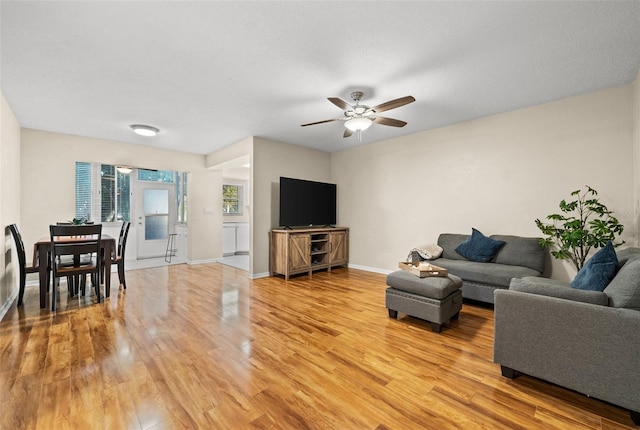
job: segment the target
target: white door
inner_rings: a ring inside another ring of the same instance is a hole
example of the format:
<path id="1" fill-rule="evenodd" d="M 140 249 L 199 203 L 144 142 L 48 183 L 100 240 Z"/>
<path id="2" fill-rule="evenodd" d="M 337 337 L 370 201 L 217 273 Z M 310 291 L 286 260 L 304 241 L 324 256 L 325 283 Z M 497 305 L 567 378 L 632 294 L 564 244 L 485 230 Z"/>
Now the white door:
<path id="1" fill-rule="evenodd" d="M 138 193 L 136 214 L 137 214 L 138 231 L 137 238 L 138 258 L 144 258 L 161 257 L 165 256 L 169 234 L 172 233 L 176 215 L 175 188 L 173 184 L 157 183 L 142 183 L 141 181 Z"/>

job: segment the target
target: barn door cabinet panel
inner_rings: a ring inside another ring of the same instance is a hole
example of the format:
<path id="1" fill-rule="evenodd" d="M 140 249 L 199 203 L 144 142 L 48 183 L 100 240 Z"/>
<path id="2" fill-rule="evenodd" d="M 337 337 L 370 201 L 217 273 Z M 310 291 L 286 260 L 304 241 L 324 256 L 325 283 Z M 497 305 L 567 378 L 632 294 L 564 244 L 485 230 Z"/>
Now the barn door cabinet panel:
<path id="1" fill-rule="evenodd" d="M 329 233 L 330 253 L 330 264 L 333 266 L 347 265 L 348 261 L 348 233 L 345 229 L 341 231 L 334 231 Z"/>

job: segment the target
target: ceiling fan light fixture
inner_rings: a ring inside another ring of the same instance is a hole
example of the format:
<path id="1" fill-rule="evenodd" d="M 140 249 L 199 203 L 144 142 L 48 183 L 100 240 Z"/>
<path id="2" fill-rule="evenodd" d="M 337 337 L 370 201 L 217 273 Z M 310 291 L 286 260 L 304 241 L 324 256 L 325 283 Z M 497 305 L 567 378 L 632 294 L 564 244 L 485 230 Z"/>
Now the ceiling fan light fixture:
<path id="1" fill-rule="evenodd" d="M 348 129 L 352 131 L 361 131 L 365 130 L 370 127 L 373 122 L 371 119 L 363 117 L 356 117 L 346 121 L 345 126 Z"/>
<path id="2" fill-rule="evenodd" d="M 130 126 L 136 134 L 147 137 L 151 137 L 155 136 L 159 133 L 159 129 L 151 126 L 139 124 L 134 124 Z"/>

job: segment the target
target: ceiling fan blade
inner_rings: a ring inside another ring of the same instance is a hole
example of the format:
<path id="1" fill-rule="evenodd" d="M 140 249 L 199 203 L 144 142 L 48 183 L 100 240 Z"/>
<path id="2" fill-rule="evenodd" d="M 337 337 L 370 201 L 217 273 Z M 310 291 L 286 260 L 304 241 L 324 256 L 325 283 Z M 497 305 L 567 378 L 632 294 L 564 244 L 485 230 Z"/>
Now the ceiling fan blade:
<path id="1" fill-rule="evenodd" d="M 397 108 L 413 102 L 415 101 L 415 97 L 411 96 L 404 97 L 389 101 L 376 106 L 369 109 L 377 113 Z"/>
<path id="2" fill-rule="evenodd" d="M 350 137 L 353 133 L 354 132 L 350 130 L 345 127 L 345 132 L 344 130 L 343 138 L 345 138 Z"/>
<path id="3" fill-rule="evenodd" d="M 336 121 L 342 120 L 340 119 L 328 119 L 330 120 L 326 120 L 315 122 L 304 124 L 301 125 L 301 127 L 310 126 L 310 125 L 314 125 L 331 122 Z"/>
<path id="4" fill-rule="evenodd" d="M 388 126 L 399 127 L 404 127 L 407 123 L 403 121 L 395 119 L 383 117 L 375 117 L 372 122 L 379 124 Z"/>
<path id="5" fill-rule="evenodd" d="M 348 110 L 352 108 L 348 103 L 341 99 L 336 97 L 331 97 L 327 99 L 332 103 L 338 107 L 343 110 Z"/>

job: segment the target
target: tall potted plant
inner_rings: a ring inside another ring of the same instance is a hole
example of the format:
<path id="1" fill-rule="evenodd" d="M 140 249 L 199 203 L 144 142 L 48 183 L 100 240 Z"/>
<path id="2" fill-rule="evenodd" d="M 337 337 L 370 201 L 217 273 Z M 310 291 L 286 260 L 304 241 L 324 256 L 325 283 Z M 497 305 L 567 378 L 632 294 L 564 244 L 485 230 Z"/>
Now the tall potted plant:
<path id="1" fill-rule="evenodd" d="M 534 222 L 546 237 L 540 239 L 540 244 L 544 247 L 553 247 L 551 254 L 556 258 L 562 260 L 569 259 L 579 271 L 582 268 L 591 249 L 603 247 L 610 241 L 616 246 L 623 244 L 625 240 L 615 241 L 616 237 L 622 234 L 624 227 L 606 206 L 599 201 L 596 190 L 586 185 L 586 191 L 579 190 L 573 191 L 571 195 L 574 200 L 568 202 L 563 199 L 559 205 L 561 213 L 547 215 L 546 220 L 550 221 L 546 223 L 537 218 Z"/>

